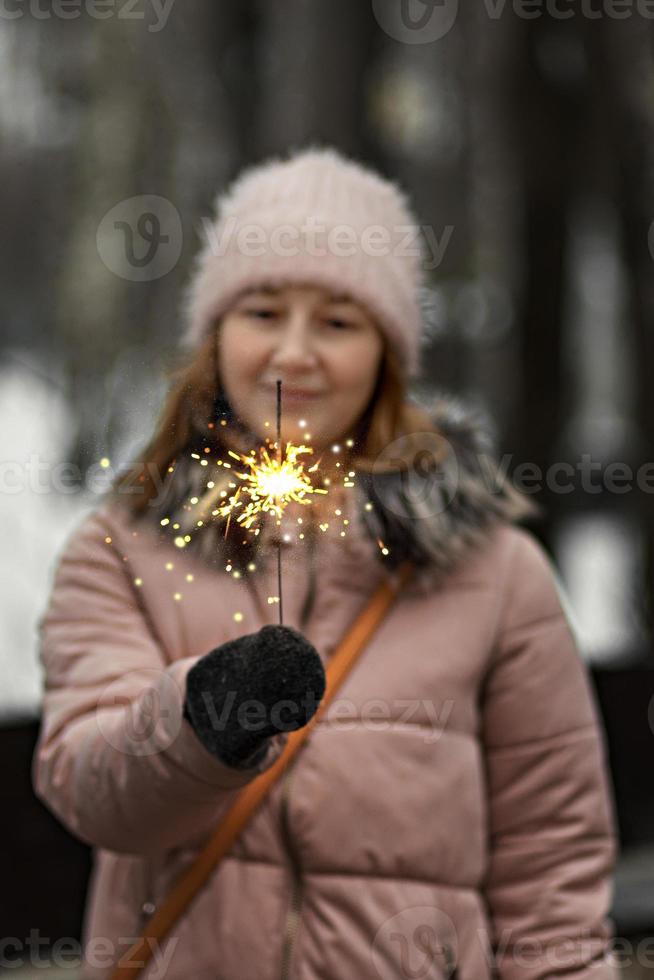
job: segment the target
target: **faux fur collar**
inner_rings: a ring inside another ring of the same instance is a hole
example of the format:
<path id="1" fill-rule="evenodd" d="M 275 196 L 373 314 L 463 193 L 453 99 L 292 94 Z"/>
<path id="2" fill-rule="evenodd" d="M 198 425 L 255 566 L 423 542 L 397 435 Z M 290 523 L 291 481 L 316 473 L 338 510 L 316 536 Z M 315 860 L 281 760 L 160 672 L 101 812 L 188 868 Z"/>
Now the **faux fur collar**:
<path id="1" fill-rule="evenodd" d="M 380 533 L 390 546 L 398 547 L 397 535 L 407 534 L 411 525 L 418 525 L 415 537 L 429 564 L 444 573 L 452 569 L 464 552 L 482 542 L 498 522 L 515 523 L 542 515 L 542 507 L 516 488 L 498 462 L 494 425 L 488 415 L 458 396 L 441 390 L 434 398 L 427 411 L 440 437 L 443 458 L 437 469 L 437 477 L 425 477 L 422 488 L 417 455 L 414 476 L 407 481 L 392 473 L 386 483 L 378 477 L 371 482 L 378 491 L 382 506 L 367 514 L 367 523 L 372 532 Z M 388 512 L 397 517 L 392 526 L 383 520 Z M 407 494 L 403 489 L 411 484 L 414 490 Z M 409 553 L 408 557 L 420 561 L 419 555 Z"/>
<path id="2" fill-rule="evenodd" d="M 344 575 L 348 562 L 366 580 L 366 572 L 395 566 L 405 557 L 414 561 L 423 580 L 432 584 L 453 568 L 467 551 L 481 544 L 498 522 L 516 522 L 540 516 L 541 507 L 514 487 L 498 465 L 492 421 L 478 409 L 474 409 L 461 398 L 441 390 L 426 409 L 441 437 L 439 446 L 446 451 L 436 470 L 421 484 L 419 466 L 414 473 L 389 472 L 385 474 L 356 473 L 355 488 L 345 494 L 338 526 L 335 519 L 319 550 L 322 561 L 336 550 Z M 200 454 L 189 453 L 177 460 L 156 505 L 147 509 L 148 519 L 160 522 L 167 519 L 165 531 L 177 537 L 189 536 L 186 546 L 200 554 L 210 565 L 224 566 L 223 527 L 210 515 L 220 502 L 220 490 L 228 484 L 216 479 L 214 487 L 206 487 L 217 467 L 203 466 Z M 267 521 L 257 541 L 257 556 L 281 538 L 286 546 L 301 545 L 301 529 L 296 518 L 307 511 L 297 504 L 288 507 L 280 528 L 273 520 Z M 238 525 L 232 525 L 237 533 L 242 533 Z"/>

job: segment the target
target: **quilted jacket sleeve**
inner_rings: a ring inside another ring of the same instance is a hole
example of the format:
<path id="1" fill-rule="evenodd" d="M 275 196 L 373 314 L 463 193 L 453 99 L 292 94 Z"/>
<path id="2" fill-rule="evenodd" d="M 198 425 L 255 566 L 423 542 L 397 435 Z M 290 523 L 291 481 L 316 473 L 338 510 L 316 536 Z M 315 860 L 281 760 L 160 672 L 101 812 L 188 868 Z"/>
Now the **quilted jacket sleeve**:
<path id="1" fill-rule="evenodd" d="M 136 591 L 116 549 L 106 541 L 110 528 L 98 511 L 83 521 L 69 540 L 58 563 L 48 607 L 39 622 L 40 656 L 45 675 L 41 727 L 32 765 L 34 791 L 70 831 L 88 843 L 108 850 L 144 855 L 191 843 L 201 843 L 233 802 L 240 788 L 275 762 L 285 745 L 285 731 L 270 739 L 268 753 L 252 768 L 234 769 L 219 762 L 203 746 L 182 714 L 186 673 L 198 658 L 190 656 L 168 664 L 136 598 Z"/>
<path id="2" fill-rule="evenodd" d="M 617 848 L 614 808 L 601 727 L 588 676 L 563 607 L 557 574 L 544 549 L 530 531 L 514 527 L 504 569 L 497 643 L 484 687 L 482 717 L 489 804 L 490 859 L 484 888 L 492 929 L 490 939 L 500 980 L 614 980 L 619 974 L 609 958 L 613 924 L 607 915 L 612 897 L 612 874 Z"/>

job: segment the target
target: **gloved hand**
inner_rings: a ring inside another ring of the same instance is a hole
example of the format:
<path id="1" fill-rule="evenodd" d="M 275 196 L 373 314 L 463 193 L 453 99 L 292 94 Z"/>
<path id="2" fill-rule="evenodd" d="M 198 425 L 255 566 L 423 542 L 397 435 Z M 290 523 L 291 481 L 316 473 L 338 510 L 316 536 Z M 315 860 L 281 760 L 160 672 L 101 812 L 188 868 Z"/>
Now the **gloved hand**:
<path id="1" fill-rule="evenodd" d="M 209 751 L 226 764 L 240 769 L 255 765 L 265 754 L 269 737 L 284 731 L 296 730 L 307 724 L 317 709 L 324 694 L 326 683 L 325 673 L 319 654 L 304 636 L 293 628 L 279 625 L 266 625 L 257 632 L 226 642 L 199 659 L 187 673 L 184 717 L 188 719 L 200 740 Z"/>

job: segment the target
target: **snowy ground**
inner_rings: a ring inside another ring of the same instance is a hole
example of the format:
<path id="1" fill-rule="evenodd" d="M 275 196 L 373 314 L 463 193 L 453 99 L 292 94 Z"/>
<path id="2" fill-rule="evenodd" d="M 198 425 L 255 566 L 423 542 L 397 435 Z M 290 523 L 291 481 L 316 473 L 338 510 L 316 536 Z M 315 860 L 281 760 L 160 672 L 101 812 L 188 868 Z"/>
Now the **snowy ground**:
<path id="1" fill-rule="evenodd" d="M 58 492 L 53 486 L 64 474 L 55 468 L 63 460 L 73 426 L 62 393 L 56 386 L 26 366 L 13 365 L 0 372 L 0 494 L 2 518 L 2 547 L 0 551 L 0 597 L 2 613 L 0 617 L 0 675 L 2 679 L 0 701 L 0 722 L 12 717 L 38 714 L 41 686 L 41 675 L 38 663 L 36 623 L 46 601 L 55 558 L 69 532 L 94 503 L 90 495 Z"/>

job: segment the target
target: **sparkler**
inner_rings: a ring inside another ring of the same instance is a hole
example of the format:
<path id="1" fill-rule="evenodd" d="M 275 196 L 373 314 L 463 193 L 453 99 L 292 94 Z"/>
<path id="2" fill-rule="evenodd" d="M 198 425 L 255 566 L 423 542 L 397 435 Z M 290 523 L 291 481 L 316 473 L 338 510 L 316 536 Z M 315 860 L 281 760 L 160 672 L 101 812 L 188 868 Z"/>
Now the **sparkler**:
<path id="1" fill-rule="evenodd" d="M 281 471 L 282 462 L 281 439 L 281 379 L 277 379 L 276 384 L 276 405 L 277 437 L 279 466 Z M 278 584 L 279 608 L 279 624 L 283 625 L 283 606 L 282 583 L 281 552 L 281 539 L 278 539 L 277 548 L 277 562 Z"/>
<path id="2" fill-rule="evenodd" d="M 226 503 L 217 509 L 220 516 L 227 516 L 225 536 L 228 530 L 232 514 L 238 510 L 236 521 L 249 531 L 261 515 L 270 513 L 279 520 L 288 504 L 292 501 L 305 505 L 310 504 L 309 495 L 318 493 L 327 494 L 327 490 L 313 486 L 308 474 L 317 471 L 319 461 L 305 471 L 303 462 L 298 459 L 300 455 L 314 452 L 311 447 L 287 443 L 285 453 L 282 452 L 281 433 L 281 379 L 276 381 L 277 391 L 277 458 L 272 458 L 267 449 L 261 447 L 259 460 L 254 454 L 244 455 L 229 450 L 229 455 L 247 467 L 244 472 L 234 471 L 234 475 L 243 481 Z M 283 623 L 281 540 L 277 544 L 277 566 L 279 613 L 279 624 Z"/>
<path id="3" fill-rule="evenodd" d="M 174 518 L 166 517 L 160 520 L 161 527 L 169 527 L 173 533 L 175 546 L 183 550 L 191 541 L 197 529 L 210 525 L 214 517 L 227 517 L 223 536 L 227 537 L 232 515 L 244 529 L 258 535 L 260 531 L 258 520 L 263 516 L 274 517 L 279 525 L 287 505 L 292 501 L 309 506 L 312 494 L 328 494 L 329 490 L 314 486 L 309 476 L 319 468 L 320 458 L 307 470 L 300 456 L 314 452 L 311 446 L 288 443 L 283 453 L 281 438 L 281 380 L 277 380 L 277 431 L 276 454 L 272 452 L 273 444 L 266 438 L 269 447 L 260 446 L 258 452 L 253 448 L 247 456 L 228 449 L 228 454 L 245 468 L 241 473 L 230 463 L 222 459 L 210 460 L 210 446 L 204 446 L 204 457 L 194 451 L 190 454 L 203 468 L 213 463 L 227 473 L 227 480 L 210 479 L 206 484 L 207 492 L 196 492 L 183 507 L 189 515 L 171 523 Z M 281 540 L 277 542 L 277 561 L 278 597 L 268 597 L 268 603 L 279 601 L 279 623 L 283 626 Z M 341 469 L 341 462 L 336 462 L 334 473 L 340 468 L 343 490 L 354 487 L 355 470 Z M 337 507 L 333 513 L 342 523 L 341 537 L 346 537 L 349 521 Z M 389 550 L 379 537 L 377 543 L 382 555 L 387 557 Z M 324 533 L 330 528 L 330 521 L 324 520 L 316 525 Z M 334 478 L 334 474 L 322 478 L 324 487 L 331 487 Z M 241 576 L 240 570 L 232 570 L 231 562 L 224 568 L 236 578 Z M 354 445 L 354 440 L 350 437 L 344 442 L 348 449 Z M 339 453 L 342 446 L 335 444 L 331 446 L 332 452 Z M 175 459 L 168 467 L 169 475 L 175 471 Z M 142 578 L 135 578 L 134 585 L 139 588 L 143 583 Z M 373 504 L 367 501 L 364 510 L 372 510 Z M 247 565 L 248 571 L 255 571 L 254 562 Z M 174 593 L 175 600 L 182 600 L 182 593 Z M 236 613 L 234 618 L 239 622 L 243 613 Z M 190 573 L 185 579 L 190 582 L 194 579 Z M 229 497 L 226 485 L 234 492 Z M 240 486 L 231 478 L 239 478 Z M 111 537 L 104 540 L 110 545 Z M 300 420 L 300 427 L 307 423 Z"/>

